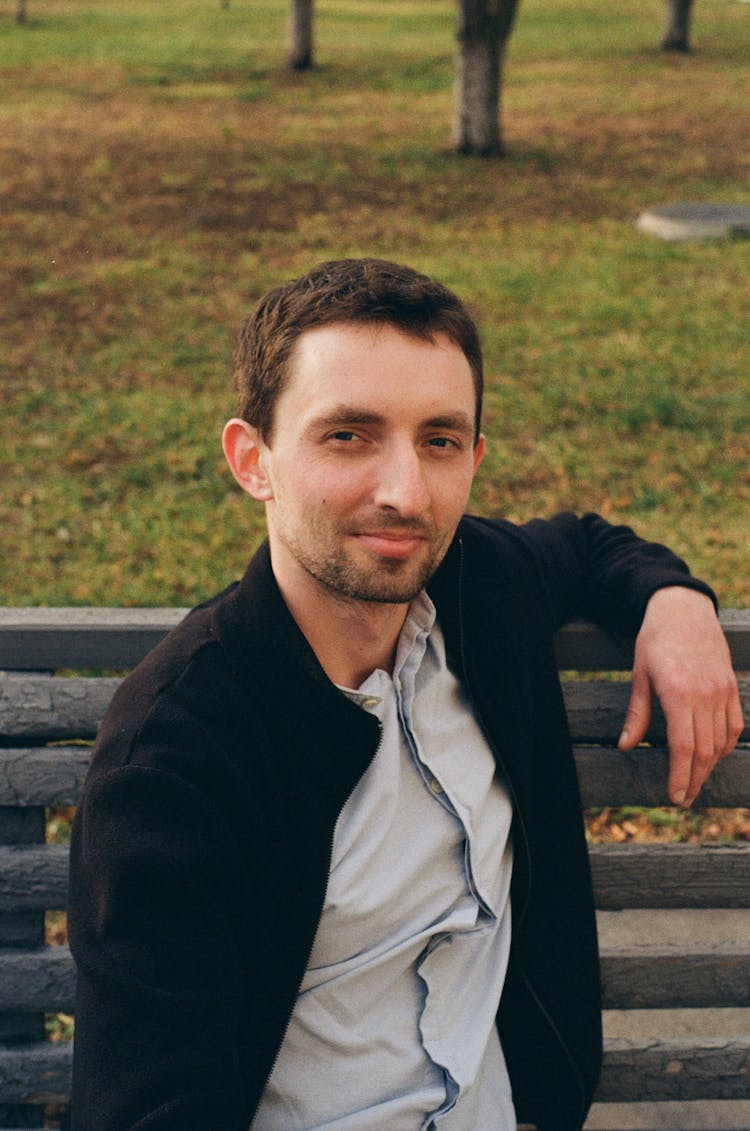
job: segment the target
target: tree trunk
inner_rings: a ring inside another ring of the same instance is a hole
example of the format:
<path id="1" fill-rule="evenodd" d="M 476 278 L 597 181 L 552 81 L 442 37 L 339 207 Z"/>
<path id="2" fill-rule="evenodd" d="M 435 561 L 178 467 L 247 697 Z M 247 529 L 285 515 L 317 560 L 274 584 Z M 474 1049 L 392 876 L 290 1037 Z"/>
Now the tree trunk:
<path id="1" fill-rule="evenodd" d="M 25 0 L 16 0 L 15 17 L 16 22 L 20 24 L 24 23 L 26 19 L 26 5 Z"/>
<path id="2" fill-rule="evenodd" d="M 519 0 L 458 0 L 457 17 L 453 136 L 454 148 L 459 152 L 490 156 L 504 153 L 499 119 L 502 64 L 506 43 L 512 28 Z"/>
<path id="3" fill-rule="evenodd" d="M 312 67 L 313 55 L 312 17 L 313 13 L 313 0 L 290 0 L 288 31 L 288 65 L 295 70 L 304 70 Z"/>
<path id="4" fill-rule="evenodd" d="M 662 50 L 666 50 L 686 52 L 690 51 L 689 37 L 690 19 L 693 0 L 666 0 L 666 21 L 664 37 L 661 44 Z"/>

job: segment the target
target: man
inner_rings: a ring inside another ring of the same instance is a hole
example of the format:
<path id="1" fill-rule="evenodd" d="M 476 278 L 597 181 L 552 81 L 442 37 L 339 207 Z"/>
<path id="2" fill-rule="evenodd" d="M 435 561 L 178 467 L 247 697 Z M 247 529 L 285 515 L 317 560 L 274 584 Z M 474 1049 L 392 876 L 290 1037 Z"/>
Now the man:
<path id="1" fill-rule="evenodd" d="M 652 689 L 667 713 L 671 751 L 670 794 L 676 803 L 691 803 L 714 764 L 733 747 L 742 728 L 736 686 L 709 590 L 672 554 L 594 516 L 565 515 L 524 525 L 462 517 L 481 458 L 482 360 L 475 326 L 455 295 L 409 269 L 376 260 L 330 262 L 267 296 L 243 325 L 235 363 L 240 413 L 224 430 L 224 452 L 239 486 L 267 509 L 268 537 L 239 584 L 195 610 L 123 684 L 102 727 L 72 843 L 70 933 L 80 972 L 72 1124 L 79 1131 L 208 1129 L 226 1131 L 512 1131 L 518 1118 L 547 1131 L 577 1131 L 584 1120 L 599 1073 L 600 1041 L 596 938 L 579 800 L 553 653 L 554 631 L 574 614 L 637 636 L 633 694 L 621 744 L 627 750 L 644 737 Z"/>

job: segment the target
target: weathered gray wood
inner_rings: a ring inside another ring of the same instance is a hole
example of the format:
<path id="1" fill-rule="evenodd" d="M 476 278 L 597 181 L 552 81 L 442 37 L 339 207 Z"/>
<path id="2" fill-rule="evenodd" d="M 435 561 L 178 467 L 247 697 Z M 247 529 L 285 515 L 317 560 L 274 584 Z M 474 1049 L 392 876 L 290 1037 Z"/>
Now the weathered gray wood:
<path id="1" fill-rule="evenodd" d="M 750 1101 L 707 1101 L 641 1103 L 635 1104 L 594 1104 L 585 1123 L 586 1131 L 688 1131 L 747 1131 L 750 1126 Z"/>
<path id="2" fill-rule="evenodd" d="M 724 941 L 710 947 L 703 944 L 698 952 L 685 953 L 684 940 L 676 939 L 669 945 L 659 944 L 603 948 L 601 955 L 604 1005 L 606 1009 L 713 1008 L 737 1008 L 750 1006 L 750 954 L 738 944 Z M 0 951 L 0 1010 L 21 1014 L 38 1012 L 73 1011 L 75 1001 L 75 967 L 68 947 L 43 947 L 37 950 Z"/>
<path id="3" fill-rule="evenodd" d="M 20 845 L 43 844 L 45 835 L 45 810 L 37 807 L 20 809 L 10 805 L 0 805 L 0 851 L 4 850 L 4 845 Z M 44 927 L 44 915 L 39 911 L 12 909 L 0 899 L 0 947 L 13 946 L 37 946 L 42 942 Z M 5 1038 L 10 1039 L 12 1032 L 6 1019 L 4 1030 Z M 20 1038 L 24 1035 L 19 1032 L 16 1036 Z"/>
<path id="4" fill-rule="evenodd" d="M 736 670 L 746 672 L 750 671 L 750 608 L 743 609 L 725 609 L 720 612 L 720 622 L 730 648 L 733 664 Z"/>
<path id="5" fill-rule="evenodd" d="M 671 804 L 667 795 L 667 774 L 669 759 L 665 747 L 642 747 L 625 754 L 613 747 L 597 747 L 575 746 L 575 755 L 584 809 L 604 805 L 640 805 L 650 808 Z M 750 804 L 750 750 L 740 746 L 729 757 L 722 760 L 711 775 L 695 801 L 696 808 L 742 808 Z"/>
<path id="6" fill-rule="evenodd" d="M 17 747 L 0 749 L 0 805 L 8 807 L 45 806 L 68 806 L 78 803 L 84 778 L 91 756 L 91 749 L 88 745 L 58 747 Z M 21 814 L 27 810 L 17 807 L 14 812 Z M 34 839 L 43 839 L 43 823 L 41 829 L 42 836 Z M 0 824 L 0 842 L 3 839 Z"/>
<path id="7" fill-rule="evenodd" d="M 0 742 L 26 742 L 93 738 L 120 680 L 115 677 L 86 677 L 52 678 L 46 676 L 0 673 Z M 571 734 L 576 742 L 617 742 L 631 692 L 628 683 L 593 680 L 586 682 L 565 682 L 563 689 Z M 666 737 L 663 716 L 656 705 L 647 738 L 651 743 L 662 743 Z M 750 676 L 739 680 L 746 718 L 750 717 Z M 742 741 L 750 740 L 750 722 L 747 722 Z"/>
<path id="8" fill-rule="evenodd" d="M 749 1086 L 750 1038 L 746 1041 L 706 1037 L 699 1043 L 672 1041 L 644 1044 L 634 1041 L 617 1040 L 606 1042 L 602 1079 L 596 1097 L 598 1102 L 721 1099 L 747 1099 Z M 0 1095 L 7 1102 L 19 1102 L 28 1099 L 38 1102 L 65 1102 L 69 1093 L 72 1050 L 68 1042 L 54 1045 L 44 1044 L 5 1050 L 0 1057 Z"/>
<path id="9" fill-rule="evenodd" d="M 126 668 L 134 665 L 172 628 L 183 618 L 188 609 L 182 608 L 135 609 L 90 607 L 80 608 L 6 608 L 0 608 L 0 668 L 8 670 L 53 670 L 61 668 Z"/>
<path id="10" fill-rule="evenodd" d="M 750 844 L 713 845 L 707 844 L 674 844 L 633 843 L 623 844 L 592 845 L 589 850 L 596 904 L 601 911 L 640 908 L 750 908 Z M 746 946 L 750 952 L 750 937 Z"/>
<path id="11" fill-rule="evenodd" d="M 562 684 L 570 730 L 575 742 L 616 742 L 623 724 L 630 696 L 630 683 L 621 681 L 592 680 L 579 682 L 567 681 Z M 651 743 L 663 743 L 667 737 L 664 716 L 656 703 L 652 712 L 652 719 L 646 738 Z M 742 737 L 743 742 L 750 739 L 750 677 L 740 676 L 738 681 L 745 714 L 745 727 Z"/>
<path id="12" fill-rule="evenodd" d="M 184 608 L 0 608 L 0 670 L 54 670 L 60 668 L 127 668 L 138 662 L 188 611 Z M 586 622 L 577 621 L 563 627 L 556 640 L 560 668 L 567 670 L 611 670 L 628 669 L 632 661 L 632 647 L 627 641 L 609 636 Z M 741 671 L 750 671 L 750 609 L 728 609 L 721 612 L 720 619 L 731 649 L 735 668 Z"/>
<path id="13" fill-rule="evenodd" d="M 12 806 L 72 805 L 77 803 L 91 753 L 87 746 L 0 748 L 0 805 L 20 823 L 23 811 Z M 577 747 L 575 751 L 584 807 L 588 808 L 605 805 L 640 805 L 651 807 L 669 804 L 666 788 L 668 757 L 664 747 L 641 748 L 625 755 L 613 747 Z M 697 804 L 704 807 L 742 807 L 750 804 L 750 750 L 741 748 L 719 765 L 702 792 Z M 20 836 L 5 836 L 0 818 L 0 840 L 18 841 Z"/>
<path id="14" fill-rule="evenodd" d="M 725 1040 L 720 1037 L 705 1037 L 699 1042 L 673 1040 L 643 1043 L 632 1040 L 614 1040 L 606 1042 L 603 1071 L 596 1097 L 597 1102 L 635 1102 L 715 1099 L 720 1100 L 747 1100 L 750 1095 L 750 1034 L 746 1040 Z"/>
<path id="15" fill-rule="evenodd" d="M 67 903 L 69 850 L 66 845 L 44 845 L 36 847 L 12 847 L 0 848 L 0 910 L 28 911 L 33 910 L 64 910 Z"/>
<path id="16" fill-rule="evenodd" d="M 750 908 L 750 845 L 607 844 L 590 846 L 589 852 L 597 908 L 609 911 L 644 908 Z M 68 848 L 62 844 L 23 847 L 11 846 L 0 849 L 0 911 L 60 910 L 66 906 L 68 880 Z"/>
<path id="17" fill-rule="evenodd" d="M 90 739 L 94 737 L 106 709 L 120 681 L 115 678 L 52 678 L 44 676 L 0 673 L 0 741 L 16 741 Z"/>
<path id="18" fill-rule="evenodd" d="M 64 1103 L 69 1099 L 72 1062 L 72 1046 L 70 1042 L 51 1043 L 41 1042 L 33 1045 L 1 1050 L 0 1055 L 0 1098 L 6 1103 Z"/>
<path id="19" fill-rule="evenodd" d="M 0 951 L 0 1010 L 22 1013 L 72 1011 L 75 1003 L 75 966 L 69 949 L 65 946 L 50 946 L 36 950 Z"/>
<path id="20" fill-rule="evenodd" d="M 575 620 L 564 626 L 556 636 L 556 653 L 560 670 L 576 670 L 607 671 L 628 670 L 632 667 L 633 655 L 633 644 L 628 639 L 611 635 L 585 621 Z M 727 609 L 720 612 L 720 621 L 729 645 L 735 669 L 739 671 L 750 671 L 750 609 Z"/>
<path id="21" fill-rule="evenodd" d="M 748 947 L 722 941 L 709 948 L 703 942 L 686 953 L 684 939 L 675 939 L 669 946 L 661 942 L 650 946 L 636 945 L 601 950 L 601 963 L 604 1009 L 715 1008 L 737 1008 L 750 1006 L 750 953 Z"/>

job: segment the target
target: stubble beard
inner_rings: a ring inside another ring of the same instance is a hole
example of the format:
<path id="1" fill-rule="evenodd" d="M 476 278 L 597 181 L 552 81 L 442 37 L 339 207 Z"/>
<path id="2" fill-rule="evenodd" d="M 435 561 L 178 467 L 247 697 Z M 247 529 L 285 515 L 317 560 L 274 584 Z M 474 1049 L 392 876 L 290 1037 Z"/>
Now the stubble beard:
<path id="1" fill-rule="evenodd" d="M 425 537 L 430 549 L 428 555 L 417 562 L 385 558 L 369 567 L 354 562 L 343 546 L 326 554 L 317 554 L 293 540 L 287 544 L 300 565 L 316 582 L 332 594 L 349 600 L 382 604 L 408 604 L 422 591 L 437 569 L 446 553 L 451 538 L 437 539 L 420 528 L 420 536 Z"/>
<path id="2" fill-rule="evenodd" d="M 368 571 L 355 566 L 347 560 L 335 557 L 301 563 L 318 583 L 337 595 L 350 600 L 385 604 L 400 604 L 410 602 L 421 592 L 440 563 L 431 556 L 417 567 L 400 561 L 396 562 L 387 560 Z"/>

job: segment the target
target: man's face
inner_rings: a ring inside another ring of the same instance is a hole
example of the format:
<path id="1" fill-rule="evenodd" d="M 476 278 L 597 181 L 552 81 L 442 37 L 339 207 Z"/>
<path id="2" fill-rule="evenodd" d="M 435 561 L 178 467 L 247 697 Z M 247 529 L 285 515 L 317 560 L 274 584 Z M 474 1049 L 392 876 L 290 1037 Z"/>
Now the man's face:
<path id="1" fill-rule="evenodd" d="M 308 330 L 300 338 L 291 359 L 289 380 L 275 408 L 273 439 L 269 446 L 260 442 L 259 462 L 267 481 L 267 517 L 274 569 L 281 584 L 312 585 L 338 596 L 359 601 L 408 603 L 423 587 L 442 560 L 466 505 L 473 477 L 484 450 L 483 438 L 475 445 L 475 393 L 470 367 L 462 351 L 441 335 L 432 343 L 406 336 L 393 328 L 341 323 Z"/>

